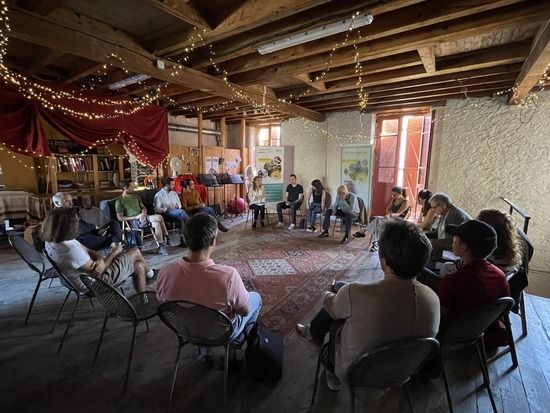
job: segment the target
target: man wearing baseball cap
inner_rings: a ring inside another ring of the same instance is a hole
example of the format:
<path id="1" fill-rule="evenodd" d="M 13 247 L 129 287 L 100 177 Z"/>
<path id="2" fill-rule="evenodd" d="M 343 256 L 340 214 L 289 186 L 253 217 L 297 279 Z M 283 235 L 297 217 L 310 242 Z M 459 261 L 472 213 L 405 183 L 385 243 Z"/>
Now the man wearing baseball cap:
<path id="1" fill-rule="evenodd" d="M 437 293 L 440 299 L 441 306 L 442 324 L 451 317 L 488 304 L 500 297 L 510 296 L 510 290 L 504 274 L 499 268 L 490 263 L 486 259 L 497 246 L 497 235 L 494 229 L 486 223 L 476 220 L 471 220 L 459 225 L 447 225 L 444 230 L 453 236 L 452 245 L 453 252 L 462 259 L 463 265 L 460 269 L 443 277 L 437 287 Z M 487 347 L 493 347 L 506 345 L 506 336 L 503 322 L 499 320 L 485 332 L 485 343 Z"/>

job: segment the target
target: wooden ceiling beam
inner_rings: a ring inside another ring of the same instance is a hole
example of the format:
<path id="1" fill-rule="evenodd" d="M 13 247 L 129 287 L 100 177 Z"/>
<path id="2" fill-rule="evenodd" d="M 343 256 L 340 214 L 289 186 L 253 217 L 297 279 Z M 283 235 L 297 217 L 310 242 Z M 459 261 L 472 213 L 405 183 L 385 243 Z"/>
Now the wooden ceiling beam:
<path id="1" fill-rule="evenodd" d="M 212 30 L 211 26 L 198 11 L 184 0 L 145 0 L 150 4 L 182 21 L 200 29 Z"/>
<path id="2" fill-rule="evenodd" d="M 427 46 L 423 47 L 419 47 L 417 50 L 423 65 L 427 73 L 435 73 L 436 69 L 435 46 Z"/>
<path id="3" fill-rule="evenodd" d="M 541 21 L 550 15 L 550 3 L 533 3 L 529 2 L 525 5 L 509 6 L 501 9 L 499 13 L 485 12 L 478 15 L 454 20 L 451 24 L 447 22 L 437 24 L 428 28 L 417 29 L 406 33 L 383 38 L 357 45 L 357 50 L 352 46 L 340 49 L 332 56 L 331 67 L 346 65 L 353 61 L 357 52 L 361 62 L 371 59 L 384 57 L 415 50 L 428 44 L 458 40 L 469 36 L 482 34 L 517 26 L 523 24 L 532 24 L 537 21 Z M 265 61 L 266 65 L 260 64 L 257 59 L 248 59 L 244 62 L 239 62 L 239 67 L 234 68 L 240 72 L 248 70 L 248 73 L 242 73 L 239 79 L 249 82 L 260 82 L 301 73 L 308 73 L 325 69 L 328 56 L 327 52 L 306 58 L 302 58 L 285 62 L 271 62 Z M 403 19 L 394 24 L 402 24 Z M 444 4 L 454 4 L 452 1 Z"/>
<path id="4" fill-rule="evenodd" d="M 545 25 L 543 30 L 538 36 L 529 54 L 515 83 L 515 87 L 513 93 L 509 96 L 508 104 L 518 104 L 522 102 L 528 94 L 537 84 L 545 72 L 549 70 L 550 60 L 550 20 L 548 20 Z"/>
<path id="5" fill-rule="evenodd" d="M 315 121 L 324 121 L 324 115 L 302 108 L 296 105 L 281 102 L 274 98 L 234 84 L 228 84 L 223 80 L 190 68 L 182 67 L 176 70 L 168 70 L 158 69 L 153 63 L 154 57 L 142 48 L 137 51 L 135 45 L 127 45 L 124 41 L 114 43 L 105 39 L 104 35 L 109 39 L 115 38 L 118 33 L 104 24 L 100 31 L 97 23 L 90 26 L 87 18 L 79 25 L 69 24 L 52 19 L 13 9 L 10 14 L 11 26 L 11 36 L 25 41 L 85 58 L 94 61 L 104 61 L 111 53 L 115 53 L 121 60 L 112 62 L 123 67 L 132 72 L 145 74 L 157 79 L 190 88 L 204 90 L 208 92 L 227 99 L 236 99 L 246 103 L 251 100 L 259 105 L 265 104 L 291 116 L 302 116 Z M 97 30 L 90 30 L 93 26 Z"/>
<path id="6" fill-rule="evenodd" d="M 420 86 L 435 85 L 445 82 L 461 80 L 462 81 L 467 81 L 471 79 L 480 79 L 490 76 L 506 75 L 518 73 L 522 66 L 519 62 L 515 64 L 505 65 L 453 73 L 443 75 L 437 74 L 416 79 L 399 81 L 395 80 L 392 82 L 377 84 L 366 87 L 368 93 L 392 90 L 403 90 Z M 299 100 L 300 104 L 332 97 L 333 96 L 345 96 L 351 92 L 347 91 L 320 93 L 322 92 L 311 93 Z M 278 97 L 282 99 L 288 99 L 292 93 L 296 95 L 304 91 L 301 89 L 285 89 L 278 92 Z"/>
<path id="7" fill-rule="evenodd" d="M 296 79 L 301 81 L 308 86 L 320 91 L 326 91 L 326 86 L 324 82 L 322 81 L 316 81 L 312 79 L 310 75 L 306 74 L 300 74 L 294 76 Z"/>
<path id="8" fill-rule="evenodd" d="M 341 47 L 333 56 L 332 64 L 336 66 L 352 62 L 356 52 L 363 58 L 383 57 L 405 51 L 415 50 L 438 41 L 446 41 L 478 33 L 483 26 L 491 27 L 509 19 L 514 22 L 521 13 L 530 11 L 528 6 L 506 6 L 522 0 L 471 0 L 460 6 L 453 2 L 442 2 L 438 0 L 428 0 L 420 4 L 400 9 L 375 17 L 371 25 L 361 28 L 361 39 L 354 39 L 354 33 L 351 34 L 346 47 Z M 277 68 L 283 66 L 277 73 L 293 74 L 324 70 L 329 54 L 336 44 L 342 44 L 348 35 L 344 33 L 328 37 L 268 54 L 263 56 L 258 54 L 232 60 L 220 65 L 229 75 L 271 67 Z M 536 9 L 537 13 L 546 8 L 539 5 Z M 357 51 L 351 44 L 351 40 L 355 40 Z M 500 8 L 498 13 L 493 12 L 495 8 Z M 296 71 L 295 65 L 303 69 Z"/>
<path id="9" fill-rule="evenodd" d="M 259 28 L 247 31 L 241 34 L 232 36 L 228 39 L 215 42 L 211 46 L 215 53 L 215 59 L 218 64 L 237 57 L 258 52 L 252 46 L 259 42 L 304 30 L 310 27 L 314 21 L 316 26 L 331 22 L 340 18 L 347 18 L 355 12 L 370 12 L 375 16 L 419 3 L 425 0 L 396 0 L 389 2 L 381 2 L 373 4 L 373 0 L 339 0 L 327 3 L 312 9 L 297 13 L 284 19 L 263 25 Z M 192 63 L 192 68 L 203 68 L 210 65 L 210 53 L 207 47 L 202 47 L 195 51 Z"/>
<path id="10" fill-rule="evenodd" d="M 33 73 L 44 67 L 48 66 L 60 58 L 64 55 L 64 53 L 56 50 L 49 50 L 47 54 L 40 59 L 36 59 L 33 63 L 27 70 L 28 73 Z"/>
<path id="11" fill-rule="evenodd" d="M 69 84 L 96 73 L 103 68 L 103 64 L 94 64 L 85 69 L 81 70 L 74 74 L 70 77 L 64 80 L 64 83 Z"/>

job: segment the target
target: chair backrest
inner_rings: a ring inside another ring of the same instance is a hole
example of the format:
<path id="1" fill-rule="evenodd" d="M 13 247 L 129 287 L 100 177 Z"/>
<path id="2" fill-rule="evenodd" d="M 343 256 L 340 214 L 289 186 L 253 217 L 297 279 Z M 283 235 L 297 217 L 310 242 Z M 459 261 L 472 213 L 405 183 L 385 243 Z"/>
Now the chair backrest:
<path id="1" fill-rule="evenodd" d="M 128 300 L 118 289 L 99 278 L 87 274 L 83 274 L 79 276 L 83 283 L 95 296 L 106 311 L 115 315 L 122 320 L 126 321 L 135 322 L 137 319 L 137 314 L 135 309 L 131 303 Z"/>
<path id="2" fill-rule="evenodd" d="M 418 338 L 396 342 L 386 345 L 365 354 L 358 358 L 349 368 L 347 374 L 347 380 L 350 387 L 355 388 L 360 387 L 360 388 L 383 389 L 400 386 L 408 381 L 412 375 L 416 374 L 426 362 L 436 354 L 439 348 L 439 344 L 437 340 L 433 338 Z"/>
<path id="3" fill-rule="evenodd" d="M 26 241 L 22 235 L 9 235 L 9 243 L 15 250 L 18 254 L 27 264 L 31 269 L 39 274 L 43 274 L 45 269 L 45 265 L 43 257 L 35 248 Z"/>
<path id="4" fill-rule="evenodd" d="M 531 259 L 534 253 L 534 248 L 532 244 L 527 236 L 522 230 L 518 228 L 517 232 L 520 239 L 522 252 L 522 266 L 525 270 L 528 274 L 529 264 Z"/>
<path id="5" fill-rule="evenodd" d="M 103 213 L 108 222 L 111 221 L 116 221 L 118 220 L 115 206 L 116 202 L 119 197 L 111 199 L 105 200 L 100 201 L 99 206 L 100 209 Z"/>
<path id="6" fill-rule="evenodd" d="M 140 192 L 139 195 L 146 209 L 148 214 L 151 215 L 155 214 L 154 207 L 154 198 L 156 194 L 160 189 L 147 189 Z"/>
<path id="7" fill-rule="evenodd" d="M 329 191 L 325 190 L 325 203 L 324 208 L 327 209 L 331 208 L 332 206 L 332 197 Z"/>
<path id="8" fill-rule="evenodd" d="M 444 324 L 438 335 L 438 339 L 441 344 L 454 344 L 467 343 L 475 341 L 482 336 L 485 330 L 504 314 L 510 310 L 514 304 L 514 300 L 510 297 L 503 297 L 497 299 L 491 303 L 480 307 L 457 316 Z"/>
<path id="9" fill-rule="evenodd" d="M 357 197 L 358 204 L 359 208 L 359 215 L 357 221 L 363 226 L 368 224 L 368 212 L 366 207 L 365 202 L 361 197 Z"/>
<path id="10" fill-rule="evenodd" d="M 59 280 L 63 286 L 64 286 L 69 289 L 69 290 L 74 291 L 80 294 L 80 290 L 72 280 L 67 277 L 57 264 L 49 255 L 45 249 L 43 252 L 44 255 L 58 274 Z"/>
<path id="11" fill-rule="evenodd" d="M 162 321 L 177 334 L 179 338 L 196 345 L 215 346 L 219 346 L 227 344 L 233 332 L 233 326 L 230 320 L 223 312 L 195 304 L 182 301 L 171 301 L 160 304 L 159 311 L 159 316 Z"/>

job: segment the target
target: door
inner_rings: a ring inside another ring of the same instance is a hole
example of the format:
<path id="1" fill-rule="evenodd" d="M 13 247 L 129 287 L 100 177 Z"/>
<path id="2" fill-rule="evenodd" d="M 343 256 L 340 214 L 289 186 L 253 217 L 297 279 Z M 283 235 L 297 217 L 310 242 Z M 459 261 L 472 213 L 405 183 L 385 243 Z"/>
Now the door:
<path id="1" fill-rule="evenodd" d="M 375 150 L 373 174 L 372 189 L 371 216 L 384 215 L 386 207 L 390 199 L 391 187 L 400 186 L 406 189 L 408 197 L 416 217 L 416 194 L 425 187 L 428 175 L 428 162 L 430 135 L 431 113 L 420 113 L 412 114 L 378 116 L 376 120 L 375 139 Z"/>

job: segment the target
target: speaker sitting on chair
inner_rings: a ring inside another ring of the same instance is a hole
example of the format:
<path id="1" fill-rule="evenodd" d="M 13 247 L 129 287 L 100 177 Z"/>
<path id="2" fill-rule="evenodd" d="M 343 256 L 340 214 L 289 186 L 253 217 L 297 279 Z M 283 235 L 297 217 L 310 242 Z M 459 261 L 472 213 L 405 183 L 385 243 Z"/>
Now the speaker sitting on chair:
<path id="1" fill-rule="evenodd" d="M 203 185 L 208 187 L 219 186 L 219 184 L 214 174 L 200 174 L 199 173 L 198 178 L 199 183 Z"/>

